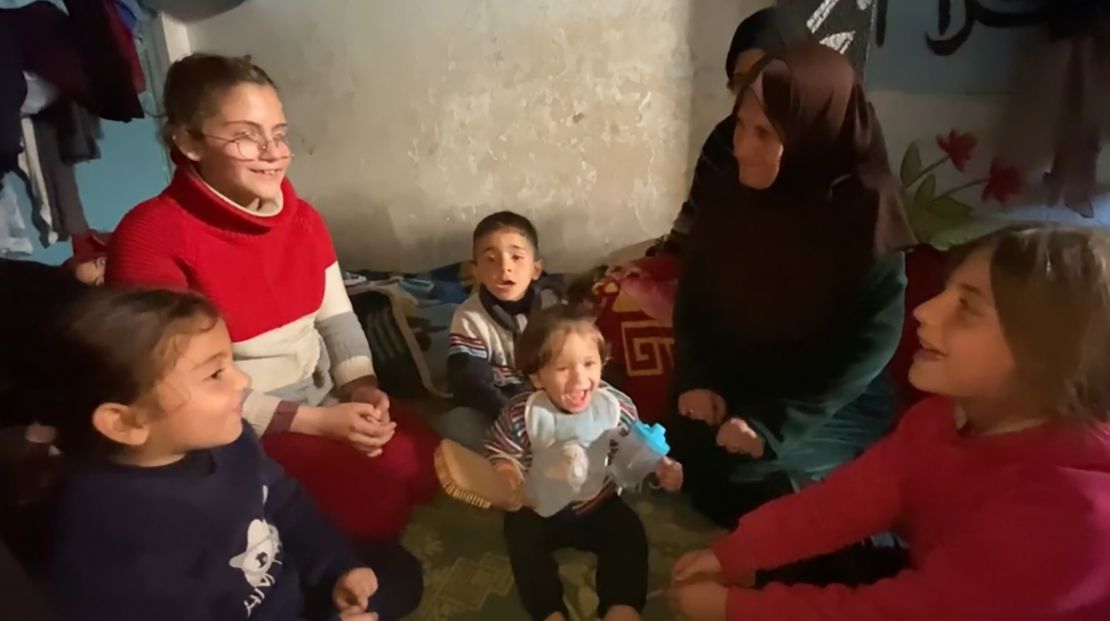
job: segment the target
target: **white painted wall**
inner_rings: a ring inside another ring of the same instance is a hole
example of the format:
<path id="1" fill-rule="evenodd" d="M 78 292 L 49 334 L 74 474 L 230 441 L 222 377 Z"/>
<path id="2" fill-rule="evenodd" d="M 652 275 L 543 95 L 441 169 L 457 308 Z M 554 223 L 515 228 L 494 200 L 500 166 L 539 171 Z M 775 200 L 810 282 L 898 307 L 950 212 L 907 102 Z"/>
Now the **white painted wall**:
<path id="1" fill-rule="evenodd" d="M 582 269 L 614 249 L 665 233 L 687 192 L 694 156 L 712 125 L 727 113 L 731 101 L 724 87 L 723 62 L 733 28 L 744 15 L 769 4 L 770 0 L 276 0 L 249 0 L 237 9 L 188 26 L 192 50 L 250 55 L 279 82 L 297 154 L 291 175 L 299 190 L 325 214 L 346 267 L 421 269 L 469 257 L 469 232 L 481 216 L 499 209 L 515 209 L 534 219 L 550 264 L 558 270 Z"/>

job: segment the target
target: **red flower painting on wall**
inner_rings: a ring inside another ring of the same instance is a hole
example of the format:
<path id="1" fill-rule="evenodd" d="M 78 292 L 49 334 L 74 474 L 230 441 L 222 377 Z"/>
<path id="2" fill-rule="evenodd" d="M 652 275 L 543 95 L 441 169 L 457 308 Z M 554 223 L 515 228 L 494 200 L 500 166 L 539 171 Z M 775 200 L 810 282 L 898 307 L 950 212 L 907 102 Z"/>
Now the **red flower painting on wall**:
<path id="1" fill-rule="evenodd" d="M 976 137 L 971 132 L 960 132 L 954 129 L 946 136 L 938 135 L 936 139 L 938 145 L 951 161 L 954 167 L 961 172 L 965 172 L 966 165 L 971 158 L 977 143 Z"/>
<path id="2" fill-rule="evenodd" d="M 1024 176 L 1021 170 L 997 157 L 991 162 L 988 175 L 973 177 L 968 168 L 978 146 L 977 137 L 972 133 L 952 129 L 946 134 L 936 135 L 936 143 L 941 152 L 940 158 L 928 163 L 923 162 L 919 143 L 912 143 L 903 157 L 900 170 L 904 200 L 911 225 L 920 241 L 944 247 L 964 241 L 980 232 L 983 212 L 976 213 L 976 207 L 960 194 L 981 186 L 981 204 L 993 201 L 1004 204 L 1020 194 L 1024 188 Z M 965 176 L 965 181 L 948 188 L 938 188 L 938 169 L 949 163 L 958 172 Z"/>
<path id="3" fill-rule="evenodd" d="M 993 199 L 1001 203 L 1005 203 L 1010 198 L 1020 193 L 1024 186 L 1024 177 L 1021 171 L 1016 167 L 1005 163 L 996 157 L 991 164 L 989 174 L 981 197 L 984 202 Z"/>

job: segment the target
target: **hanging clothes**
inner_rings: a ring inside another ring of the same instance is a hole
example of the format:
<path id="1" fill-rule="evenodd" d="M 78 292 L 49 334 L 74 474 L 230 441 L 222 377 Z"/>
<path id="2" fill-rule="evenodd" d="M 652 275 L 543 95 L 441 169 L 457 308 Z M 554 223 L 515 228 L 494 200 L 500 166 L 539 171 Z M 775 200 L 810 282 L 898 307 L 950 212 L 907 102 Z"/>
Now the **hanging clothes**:
<path id="1" fill-rule="evenodd" d="M 21 116 L 31 116 L 40 112 L 59 99 L 59 92 L 56 86 L 36 74 L 23 71 L 27 89 L 27 95 L 21 107 Z"/>
<path id="2" fill-rule="evenodd" d="M 3 179 L 6 173 L 16 169 L 19 155 L 22 150 L 21 139 L 20 111 L 27 94 L 27 88 L 22 69 L 22 57 L 11 28 L 5 21 L 0 20 L 0 187 L 3 187 Z"/>
<path id="3" fill-rule="evenodd" d="M 0 23 L 6 24 L 22 52 L 23 70 L 37 74 L 58 87 L 61 96 L 73 99 L 101 118 L 126 122 L 144 116 L 138 96 L 145 87 L 141 67 L 131 34 L 120 17 L 113 0 L 67 0 L 64 11 L 51 2 L 34 2 L 16 9 L 0 10 Z"/>
<path id="4" fill-rule="evenodd" d="M 59 235 L 55 230 L 49 191 L 45 173 L 41 167 L 34 125 L 30 118 L 22 118 L 22 130 L 23 152 L 19 156 L 19 172 L 26 184 L 32 203 L 32 222 L 39 235 L 40 242 L 43 247 L 48 247 L 59 240 Z"/>
<path id="5" fill-rule="evenodd" d="M 53 5 L 60 9 L 64 9 L 64 5 L 62 0 L 0 0 L 0 10 L 7 10 L 18 9 L 37 2 L 45 2 Z"/>
<path id="6" fill-rule="evenodd" d="M 1022 73 L 1021 83 L 1012 96 L 1000 126 L 1021 128 L 1021 131 L 1002 132 L 998 151 L 1021 169 L 1045 170 L 1044 185 L 1046 204 L 1063 205 L 1086 217 L 1094 216 L 1092 200 L 1096 191 L 1096 171 L 1102 140 L 1110 129 L 1110 5 L 1103 0 L 1054 0 L 1050 7 L 1047 42 L 1028 56 L 1028 67 Z"/>
<path id="7" fill-rule="evenodd" d="M 61 161 L 69 166 L 100 158 L 99 141 L 103 136 L 100 119 L 72 100 L 63 100 L 49 106 L 34 117 L 36 124 L 48 125 L 56 139 Z"/>
<path id="8" fill-rule="evenodd" d="M 143 9 L 137 4 L 136 0 L 114 0 L 115 8 L 122 22 L 134 37 L 141 18 Z"/>
<path id="9" fill-rule="evenodd" d="M 88 231 L 73 166 L 100 156 L 98 140 L 101 136 L 99 117 L 124 122 L 144 116 L 138 93 L 145 91 L 145 80 L 132 34 L 121 13 L 137 18 L 142 10 L 132 3 L 115 0 L 69 0 L 54 2 L 0 2 L 0 173 L 17 170 L 26 181 L 33 203 L 32 221 L 44 246 Z M 31 113 L 32 120 L 20 118 Z"/>
<path id="10" fill-rule="evenodd" d="M 1063 2 L 1050 26 L 1051 34 L 1069 48 L 1063 74 L 1065 78 L 1051 170 L 1045 175 L 1049 204 L 1063 203 L 1085 217 L 1094 217 L 1092 201 L 1095 191 L 1097 162 L 1101 149 L 1103 115 L 1110 105 L 1110 7 L 1090 0 L 1073 0 Z"/>
<path id="11" fill-rule="evenodd" d="M 8 183 L 0 188 L 0 257 L 9 258 L 28 255 L 33 251 L 32 243 L 28 238 L 16 195 Z"/>
<path id="12" fill-rule="evenodd" d="M 91 102 L 87 107 L 103 118 L 120 121 L 128 121 L 145 116 L 138 96 L 145 88 L 145 80 L 132 36 L 120 17 L 113 0 L 65 0 L 70 20 L 74 27 L 73 39 L 82 53 L 81 57 L 83 68 L 89 78 Z"/>
<path id="13" fill-rule="evenodd" d="M 82 51 L 76 44 L 74 33 L 79 28 L 62 9 L 48 2 L 36 2 L 15 10 L 0 10 L 0 21 L 6 24 L 18 45 L 21 53 L 23 65 L 22 70 L 36 74 L 58 87 L 61 95 L 91 104 L 89 78 L 82 65 Z"/>
<path id="14" fill-rule="evenodd" d="M 72 236 L 85 233 L 89 230 L 77 184 L 74 164 L 99 156 L 95 135 L 89 132 L 88 114 L 71 102 L 59 102 L 34 117 L 33 122 L 39 164 L 45 184 L 54 230 L 62 241 Z M 99 132 L 98 122 L 94 131 Z"/>

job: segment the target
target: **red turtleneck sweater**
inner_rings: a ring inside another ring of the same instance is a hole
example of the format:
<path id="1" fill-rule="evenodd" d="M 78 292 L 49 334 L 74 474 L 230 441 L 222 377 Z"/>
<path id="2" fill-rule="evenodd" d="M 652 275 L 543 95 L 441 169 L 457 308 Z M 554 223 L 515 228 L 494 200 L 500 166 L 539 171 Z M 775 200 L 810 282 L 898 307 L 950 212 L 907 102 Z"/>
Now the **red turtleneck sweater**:
<path id="1" fill-rule="evenodd" d="M 298 197 L 288 179 L 282 183 L 282 208 L 272 216 L 259 216 L 229 202 L 182 166 L 161 195 L 139 204 L 125 216 L 115 231 L 106 273 L 107 284 L 145 284 L 196 290 L 211 298 L 227 321 L 233 341 L 244 341 L 317 310 L 323 295 L 323 271 L 336 260 L 330 237 L 318 213 Z"/>
<path id="2" fill-rule="evenodd" d="M 320 215 L 297 195 L 288 179 L 283 182 L 281 205 L 269 215 L 260 215 L 229 201 L 201 180 L 187 163 L 180 163 L 172 182 L 160 195 L 138 205 L 125 216 L 114 233 L 107 262 L 106 282 L 110 286 L 154 286 L 196 290 L 211 299 L 225 318 L 233 342 L 236 360 L 252 380 L 252 392 L 244 404 L 244 415 L 259 434 L 287 428 L 296 409 L 281 406 L 282 399 L 314 405 L 333 387 L 319 379 L 330 375 L 338 385 L 373 373 L 369 347 L 346 295 L 331 238 Z"/>

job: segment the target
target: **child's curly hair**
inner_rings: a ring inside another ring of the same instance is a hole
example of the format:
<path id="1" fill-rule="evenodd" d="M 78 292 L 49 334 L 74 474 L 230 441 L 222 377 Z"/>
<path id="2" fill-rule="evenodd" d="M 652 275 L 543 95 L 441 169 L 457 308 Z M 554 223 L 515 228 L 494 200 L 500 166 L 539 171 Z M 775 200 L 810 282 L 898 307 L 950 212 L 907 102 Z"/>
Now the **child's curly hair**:
<path id="1" fill-rule="evenodd" d="M 559 304 L 540 311 L 529 318 L 528 324 L 515 345 L 516 366 L 518 371 L 526 377 L 536 374 L 558 355 L 567 334 L 571 332 L 578 332 L 591 335 L 596 340 L 603 364 L 609 360 L 609 346 L 596 324 L 596 310 L 591 304 Z"/>

